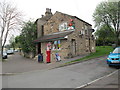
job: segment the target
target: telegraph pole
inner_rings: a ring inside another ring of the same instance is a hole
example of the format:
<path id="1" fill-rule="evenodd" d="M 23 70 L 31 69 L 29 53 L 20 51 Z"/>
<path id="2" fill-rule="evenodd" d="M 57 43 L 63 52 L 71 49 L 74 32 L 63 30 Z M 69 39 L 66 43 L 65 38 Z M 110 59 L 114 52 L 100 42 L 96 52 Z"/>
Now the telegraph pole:
<path id="1" fill-rule="evenodd" d="M 2 38 L 0 38 L 0 61 L 2 61 Z"/>

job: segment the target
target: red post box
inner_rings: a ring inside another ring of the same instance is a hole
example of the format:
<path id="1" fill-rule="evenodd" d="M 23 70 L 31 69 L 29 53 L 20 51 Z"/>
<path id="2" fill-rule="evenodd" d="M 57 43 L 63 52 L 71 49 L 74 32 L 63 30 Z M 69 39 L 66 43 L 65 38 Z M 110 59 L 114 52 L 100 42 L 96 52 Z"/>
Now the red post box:
<path id="1" fill-rule="evenodd" d="M 50 51 L 46 51 L 46 62 L 49 63 L 51 62 L 51 59 L 50 54 L 51 56 L 51 51 L 49 50 Z"/>

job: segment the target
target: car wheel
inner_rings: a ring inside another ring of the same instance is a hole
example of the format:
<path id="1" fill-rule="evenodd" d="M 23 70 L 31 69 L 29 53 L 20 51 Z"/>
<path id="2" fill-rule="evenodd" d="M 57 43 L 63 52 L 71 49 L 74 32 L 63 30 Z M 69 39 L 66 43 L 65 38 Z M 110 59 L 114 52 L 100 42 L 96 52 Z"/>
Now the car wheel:
<path id="1" fill-rule="evenodd" d="M 116 66 L 116 69 L 120 69 L 120 66 Z"/>
<path id="2" fill-rule="evenodd" d="M 112 67 L 112 65 L 107 65 L 110 67 Z"/>

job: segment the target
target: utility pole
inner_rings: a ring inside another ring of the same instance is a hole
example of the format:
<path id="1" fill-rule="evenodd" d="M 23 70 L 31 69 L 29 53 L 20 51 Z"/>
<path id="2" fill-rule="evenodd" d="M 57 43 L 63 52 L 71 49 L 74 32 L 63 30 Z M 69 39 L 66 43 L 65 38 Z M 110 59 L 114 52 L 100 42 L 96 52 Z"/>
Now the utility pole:
<path id="1" fill-rule="evenodd" d="M 2 38 L 0 36 L 0 74 L 2 74 L 2 51 L 1 53 L 2 45 Z M 0 89 L 2 89 L 2 77 L 0 77 Z"/>
<path id="2" fill-rule="evenodd" d="M 2 38 L 0 38 L 0 63 L 2 60 Z"/>

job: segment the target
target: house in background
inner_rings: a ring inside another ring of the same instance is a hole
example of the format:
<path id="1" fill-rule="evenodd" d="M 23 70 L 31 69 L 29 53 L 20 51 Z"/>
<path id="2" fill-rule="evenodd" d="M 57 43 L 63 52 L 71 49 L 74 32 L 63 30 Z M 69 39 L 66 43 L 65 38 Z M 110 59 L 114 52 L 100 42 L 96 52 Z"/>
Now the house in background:
<path id="1" fill-rule="evenodd" d="M 43 53 L 43 57 L 44 61 L 48 59 L 46 50 L 47 51 L 50 51 L 50 57 L 51 62 L 56 60 L 56 53 L 58 53 L 60 55 L 61 59 L 62 60 L 66 58 L 71 58 L 76 56 L 88 54 L 92 52 L 95 52 L 95 40 L 92 34 L 95 31 L 92 29 L 92 25 L 83 20 L 78 18 L 79 17 L 73 16 L 56 11 L 55 14 L 52 14 L 51 9 L 47 8 L 44 17 L 43 14 L 41 18 L 36 20 L 37 25 L 38 39 L 34 41 L 37 43 L 37 52 L 39 53 Z"/>

